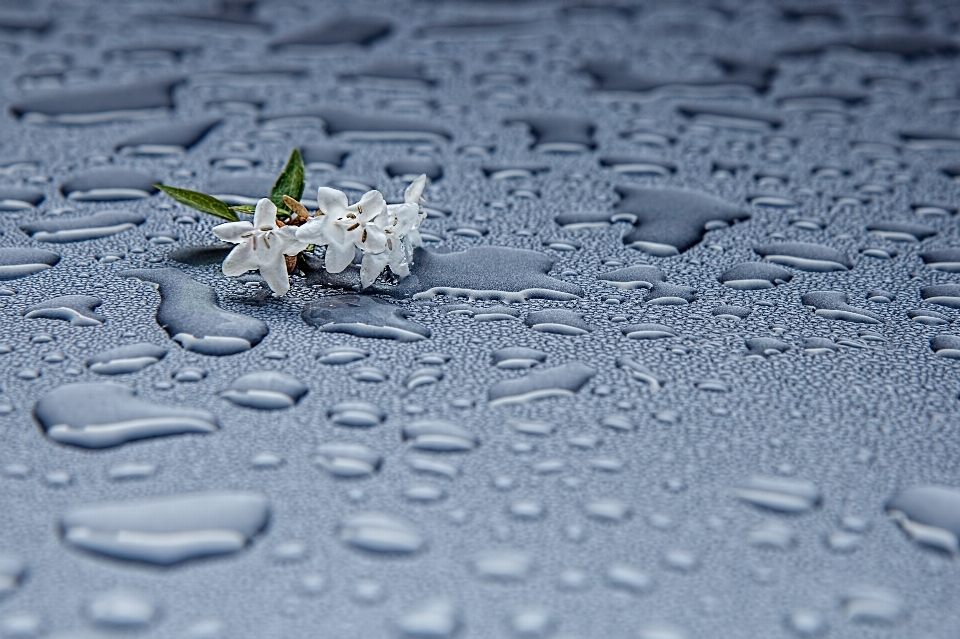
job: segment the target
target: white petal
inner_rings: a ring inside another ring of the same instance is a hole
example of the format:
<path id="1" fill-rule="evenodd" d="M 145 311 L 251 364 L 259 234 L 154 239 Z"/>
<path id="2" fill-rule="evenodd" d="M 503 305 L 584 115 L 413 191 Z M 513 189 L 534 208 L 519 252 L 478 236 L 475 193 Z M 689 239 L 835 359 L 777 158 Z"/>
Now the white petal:
<path id="1" fill-rule="evenodd" d="M 346 194 L 341 191 L 327 187 L 319 187 L 317 197 L 319 210 L 328 215 L 339 216 L 348 207 L 348 200 Z"/>
<path id="2" fill-rule="evenodd" d="M 423 245 L 422 237 L 418 229 L 412 229 L 407 235 L 404 239 L 405 244 L 409 247 L 411 254 L 413 249 L 420 247 Z"/>
<path id="3" fill-rule="evenodd" d="M 232 277 L 238 276 L 249 271 L 259 268 L 259 264 L 258 259 L 253 250 L 252 245 L 249 241 L 238 245 L 231 251 L 225 259 L 222 265 L 222 270 L 225 275 Z"/>
<path id="4" fill-rule="evenodd" d="M 220 239 L 228 242 L 238 244 L 245 240 L 240 236 L 250 231 L 253 229 L 253 225 L 247 221 L 239 221 L 235 222 L 230 222 L 218 225 L 213 228 L 214 235 Z"/>
<path id="5" fill-rule="evenodd" d="M 376 280 L 387 264 L 387 260 L 384 254 L 365 254 L 362 261 L 360 273 L 361 283 L 361 288 L 367 288 Z"/>
<path id="6" fill-rule="evenodd" d="M 393 228 L 395 234 L 402 238 L 408 234 L 412 230 L 419 226 L 419 209 L 417 205 L 410 203 L 405 203 L 396 209 L 396 223 Z"/>
<path id="7" fill-rule="evenodd" d="M 287 273 L 285 261 L 280 253 L 277 253 L 277 259 L 268 260 L 261 264 L 260 269 L 260 273 L 271 289 L 275 293 L 282 296 L 289 290 L 290 286 L 288 273 Z"/>
<path id="8" fill-rule="evenodd" d="M 326 245 L 329 241 L 329 233 L 332 217 L 325 215 L 320 217 L 314 218 L 297 228 L 295 232 L 297 239 L 304 242 L 321 246 Z"/>
<path id="9" fill-rule="evenodd" d="M 385 201 L 381 193 L 375 189 L 364 194 L 356 206 L 358 213 L 357 219 L 362 223 L 367 223 L 375 218 L 385 210 L 386 206 Z"/>
<path id="10" fill-rule="evenodd" d="M 405 258 L 401 255 L 401 259 L 397 259 L 391 260 L 388 264 L 393 274 L 399 277 L 407 277 L 410 273 L 409 265 Z"/>
<path id="11" fill-rule="evenodd" d="M 309 243 L 299 240 L 297 234 L 298 228 L 291 226 L 285 226 L 274 231 L 272 235 L 281 242 L 281 252 L 285 255 L 296 255 L 307 248 Z"/>
<path id="12" fill-rule="evenodd" d="M 419 205 L 426 183 L 427 178 L 425 174 L 422 174 L 409 185 L 405 191 L 404 198 L 405 203 L 411 203 Z"/>
<path id="13" fill-rule="evenodd" d="M 331 243 L 326 247 L 325 268 L 329 273 L 339 273 L 346 269 L 354 260 L 356 253 L 355 245 L 351 242 L 343 243 Z"/>
<path id="14" fill-rule="evenodd" d="M 373 225 L 367 225 L 364 229 L 366 237 L 366 241 L 359 242 L 359 247 L 366 253 L 378 253 L 383 251 L 386 247 L 386 243 L 387 237 L 383 230 Z M 364 236 L 361 233 L 361 238 Z"/>
<path id="15" fill-rule="evenodd" d="M 258 201 L 256 206 L 253 225 L 256 229 L 263 230 L 269 230 L 277 228 L 276 222 L 277 208 L 275 204 L 268 198 L 263 198 Z"/>

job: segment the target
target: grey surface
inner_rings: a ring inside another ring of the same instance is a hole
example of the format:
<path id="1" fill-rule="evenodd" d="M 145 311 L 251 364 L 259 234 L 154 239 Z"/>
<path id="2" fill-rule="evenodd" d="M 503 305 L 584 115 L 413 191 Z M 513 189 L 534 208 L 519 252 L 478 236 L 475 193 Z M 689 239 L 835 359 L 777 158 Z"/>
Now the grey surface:
<path id="1" fill-rule="evenodd" d="M 930 639 L 956 636 L 960 614 L 958 430 L 958 224 L 958 5 L 949 2 L 796 4 L 704 2 L 588 5 L 532 2 L 261 3 L 9 2 L 0 7 L 0 314 L 0 637 L 115 637 L 548 637 L 676 639 L 815 636 Z M 390 202 L 401 199 L 409 172 L 430 171 L 426 248 L 406 281 L 378 281 L 375 298 L 352 299 L 356 268 L 328 278 L 311 259 L 283 299 L 274 299 L 256 275 L 226 279 L 208 218 L 153 192 L 152 179 L 255 202 L 296 146 L 309 147 L 306 204 L 320 185 L 380 188 Z M 80 437 L 95 449 L 46 436 L 55 425 L 78 429 L 116 425 L 115 437 Z"/>

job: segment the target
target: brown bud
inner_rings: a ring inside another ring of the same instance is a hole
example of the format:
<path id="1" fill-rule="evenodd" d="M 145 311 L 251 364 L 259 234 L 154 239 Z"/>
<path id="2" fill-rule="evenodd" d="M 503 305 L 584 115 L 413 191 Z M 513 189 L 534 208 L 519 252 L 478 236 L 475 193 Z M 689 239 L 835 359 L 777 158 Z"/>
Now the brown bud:
<path id="1" fill-rule="evenodd" d="M 306 208 L 298 201 L 286 195 L 282 195 L 282 200 L 289 210 L 293 212 L 298 217 L 304 219 L 308 218 L 309 214 Z"/>
<path id="2" fill-rule="evenodd" d="M 297 255 L 292 256 L 286 255 L 284 257 L 287 271 L 289 275 L 296 269 L 297 261 Z"/>

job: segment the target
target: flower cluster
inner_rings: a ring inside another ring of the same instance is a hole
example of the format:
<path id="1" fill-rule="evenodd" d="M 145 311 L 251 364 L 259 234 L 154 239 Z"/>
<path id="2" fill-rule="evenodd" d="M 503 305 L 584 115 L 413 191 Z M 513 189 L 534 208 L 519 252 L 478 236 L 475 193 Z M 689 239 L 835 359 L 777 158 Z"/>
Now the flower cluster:
<path id="1" fill-rule="evenodd" d="M 340 273 L 353 262 L 358 248 L 363 254 L 360 271 L 361 287 L 365 288 L 372 284 L 387 266 L 395 276 L 408 276 L 413 250 L 423 244 L 418 229 L 425 214 L 421 209 L 422 194 L 426 183 L 426 175 L 421 175 L 406 189 L 403 204 L 388 205 L 379 191 L 368 191 L 356 204 L 348 206 L 347 196 L 342 192 L 325 186 L 318 189 L 318 213 L 307 220 L 296 232 L 297 240 L 326 248 L 325 269 L 332 273 Z"/>
<path id="2" fill-rule="evenodd" d="M 349 205 L 346 193 L 327 187 L 318 188 L 318 210 L 312 217 L 297 200 L 285 196 L 284 202 L 297 216 L 286 224 L 277 220 L 278 209 L 269 198 L 263 198 L 257 204 L 253 223 L 244 221 L 230 222 L 216 226 L 213 231 L 218 238 L 237 245 L 223 262 L 223 273 L 228 276 L 237 276 L 251 270 L 258 270 L 275 294 L 284 295 L 289 289 L 286 256 L 296 256 L 310 245 L 326 248 L 324 267 L 329 273 L 340 273 L 353 263 L 358 248 L 363 254 L 360 271 L 361 287 L 367 289 L 388 266 L 395 276 L 409 276 L 413 250 L 422 244 L 418 229 L 425 214 L 421 210 L 422 193 L 426 183 L 426 175 L 421 175 L 406 189 L 403 203 L 388 205 L 379 191 L 373 190 L 365 193 L 357 203 Z"/>
<path id="3" fill-rule="evenodd" d="M 425 216 L 421 204 L 427 177 L 422 174 L 406 188 L 403 203 L 388 205 L 379 191 L 368 191 L 352 206 L 343 192 L 327 187 L 318 188 L 318 210 L 312 216 L 300 201 L 304 187 L 304 165 L 299 151 L 294 149 L 284 169 L 272 187 L 270 195 L 260 200 L 256 206 L 230 206 L 212 195 L 161 184 L 155 185 L 179 203 L 229 221 L 212 229 L 219 239 L 237 245 L 223 262 L 222 270 L 226 276 L 238 276 L 257 269 L 273 292 L 280 297 L 290 289 L 289 274 L 295 269 L 299 253 L 321 247 L 325 248 L 324 268 L 331 273 L 340 273 L 355 261 L 358 248 L 362 253 L 360 280 L 362 289 L 370 286 L 386 268 L 399 278 L 409 275 L 414 250 L 423 244 L 418 228 Z M 238 213 L 254 213 L 253 222 L 239 220 Z"/>

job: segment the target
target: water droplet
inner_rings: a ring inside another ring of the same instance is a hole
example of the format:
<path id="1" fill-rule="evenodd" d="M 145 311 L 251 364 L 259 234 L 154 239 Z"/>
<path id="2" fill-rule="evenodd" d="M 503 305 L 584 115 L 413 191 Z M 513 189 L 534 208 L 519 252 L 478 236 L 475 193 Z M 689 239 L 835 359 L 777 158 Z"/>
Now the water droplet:
<path id="1" fill-rule="evenodd" d="M 382 457 L 370 448 L 361 444 L 336 442 L 321 445 L 313 459 L 314 464 L 337 477 L 348 478 L 369 477 L 373 475 L 379 470 L 382 463 Z"/>
<path id="2" fill-rule="evenodd" d="M 828 628 L 826 620 L 822 614 L 817 611 L 808 609 L 798 609 L 788 615 L 786 619 L 786 626 L 800 637 L 815 637 L 824 634 Z"/>
<path id="3" fill-rule="evenodd" d="M 532 571 L 533 567 L 532 557 L 527 553 L 522 551 L 509 549 L 483 551 L 473 559 L 473 569 L 477 576 L 484 580 L 499 582 L 516 582 L 525 580 Z"/>
<path id="4" fill-rule="evenodd" d="M 748 533 L 747 540 L 750 545 L 758 547 L 775 549 L 780 550 L 787 550 L 795 544 L 796 536 L 792 528 L 787 524 L 781 521 L 771 519 L 764 522 L 759 526 Z"/>
<path id="5" fill-rule="evenodd" d="M 745 262 L 726 270 L 719 276 L 719 280 L 725 285 L 740 290 L 758 290 L 772 288 L 777 284 L 790 282 L 793 276 L 789 270 L 769 263 Z"/>
<path id="6" fill-rule="evenodd" d="M 659 391 L 666 382 L 652 372 L 635 358 L 630 356 L 622 356 L 617 359 L 617 366 L 625 371 L 629 378 L 645 383 L 651 391 Z"/>
<path id="7" fill-rule="evenodd" d="M 593 137 L 596 127 L 592 121 L 581 117 L 552 114 L 547 114 L 505 120 L 504 124 L 522 123 L 528 126 L 534 138 L 533 150 L 543 152 L 553 152 L 576 153 L 593 149 L 596 145 Z"/>
<path id="8" fill-rule="evenodd" d="M 898 620 L 903 613 L 903 604 L 900 598 L 890 590 L 866 584 L 862 584 L 851 588 L 841 596 L 843 610 L 847 620 L 858 623 L 873 623 L 890 624 Z"/>
<path id="9" fill-rule="evenodd" d="M 124 481 L 131 480 L 146 479 L 154 475 L 157 470 L 157 465 L 149 462 L 128 462 L 112 466 L 108 471 L 108 477 L 114 481 Z"/>
<path id="10" fill-rule="evenodd" d="M 150 128 L 126 137 L 116 144 L 114 148 L 123 155 L 130 155 L 161 156 L 184 153 L 202 140 L 212 128 L 221 122 L 221 118 L 203 118 L 166 124 Z"/>
<path id="11" fill-rule="evenodd" d="M 624 244 L 653 255 L 663 257 L 682 253 L 700 242 L 703 238 L 706 223 L 717 220 L 731 222 L 747 219 L 749 214 L 736 206 L 714 197 L 700 193 L 675 189 L 658 189 L 620 186 L 616 189 L 622 199 L 614 208 L 614 217 L 630 216 L 636 228 L 623 238 Z"/>
<path id="12" fill-rule="evenodd" d="M 339 535 L 342 542 L 363 550 L 379 553 L 407 554 L 416 552 L 424 547 L 426 540 L 411 524 L 397 517 L 377 512 L 367 512 L 348 516 L 341 525 Z"/>
<path id="13" fill-rule="evenodd" d="M 547 354 L 543 352 L 532 348 L 522 347 L 507 347 L 495 351 L 491 354 L 492 364 L 498 368 L 509 370 L 524 370 L 535 366 L 544 362 L 547 358 Z"/>
<path id="14" fill-rule="evenodd" d="M 378 425 L 386 418 L 386 413 L 376 406 L 367 402 L 350 401 L 337 403 L 328 410 L 327 415 L 331 421 L 342 426 L 361 428 L 366 428 Z"/>
<path id="15" fill-rule="evenodd" d="M 107 350 L 96 354 L 86 360 L 86 365 L 92 372 L 103 375 L 112 375 L 125 374 L 137 372 L 149 366 L 158 362 L 166 356 L 167 349 L 145 342 L 141 342 Z"/>
<path id="16" fill-rule="evenodd" d="M 947 248 L 933 249 L 921 253 L 920 256 L 928 267 L 933 270 L 954 273 L 960 272 L 960 248 L 949 247 Z"/>
<path id="17" fill-rule="evenodd" d="M 151 116 L 173 108 L 172 89 L 181 82 L 181 78 L 166 78 L 159 80 L 117 85 L 110 87 L 74 88 L 38 95 L 21 101 L 11 107 L 11 111 L 18 119 L 34 122 L 52 122 L 66 124 L 90 124 Z"/>
<path id="18" fill-rule="evenodd" d="M 283 114 L 266 115 L 261 118 L 261 122 L 270 127 L 280 126 L 288 123 L 310 119 L 322 122 L 328 134 L 338 139 L 388 142 L 395 141 L 412 142 L 416 141 L 446 143 L 452 136 L 446 128 L 429 122 L 412 120 L 381 113 L 374 114 L 353 110 L 324 109 L 312 110 Z M 315 33 L 311 32 L 309 36 L 310 42 L 314 42 Z"/>
<path id="19" fill-rule="evenodd" d="M 806 271 L 817 272 L 845 271 L 851 269 L 855 266 L 844 254 L 837 250 L 823 245 L 799 242 L 785 242 L 781 243 L 755 246 L 754 251 L 769 261 Z"/>
<path id="20" fill-rule="evenodd" d="M 234 381 L 228 389 L 220 393 L 221 397 L 241 406 L 265 410 L 272 410 L 289 408 L 295 405 L 308 391 L 307 386 L 297 379 L 285 374 L 274 371 L 260 371 L 245 375 Z"/>
<path id="21" fill-rule="evenodd" d="M 910 537 L 919 543 L 953 554 L 960 553 L 960 489 L 945 486 L 929 485 L 905 489 L 895 495 L 886 506 L 888 513 Z"/>
<path id="22" fill-rule="evenodd" d="M 643 594 L 650 591 L 653 586 L 652 580 L 647 574 L 632 566 L 621 563 L 613 563 L 606 569 L 605 576 L 608 585 L 616 589 L 626 591 L 635 594 Z"/>
<path id="23" fill-rule="evenodd" d="M 174 407 L 151 403 L 136 397 L 132 389 L 116 384 L 82 383 L 63 385 L 48 393 L 35 404 L 34 415 L 48 437 L 60 443 L 86 448 L 105 448 L 144 438 L 191 433 L 210 433 L 218 430 L 218 419 L 206 410 Z"/>
<path id="24" fill-rule="evenodd" d="M 813 309 L 816 314 L 830 319 L 869 324 L 879 324 L 884 321 L 877 315 L 869 311 L 852 306 L 848 304 L 848 296 L 845 292 L 833 291 L 815 291 L 801 295 L 801 303 L 809 308 Z"/>
<path id="25" fill-rule="evenodd" d="M 867 225 L 867 229 L 870 234 L 885 240 L 917 243 L 929 238 L 937 234 L 937 230 L 931 227 L 920 224 L 905 222 L 883 221 L 881 222 L 875 222 Z"/>
<path id="26" fill-rule="evenodd" d="M 640 288 L 650 289 L 657 283 L 666 281 L 663 273 L 656 267 L 644 265 L 638 265 L 611 271 L 598 275 L 597 279 L 606 284 L 625 290 Z"/>
<path id="27" fill-rule="evenodd" d="M 60 261 L 60 255 L 50 251 L 28 248 L 0 248 L 0 281 L 17 279 L 38 273 L 54 266 Z"/>
<path id="28" fill-rule="evenodd" d="M 685 104 L 677 107 L 678 111 L 684 115 L 693 119 L 696 123 L 720 127 L 764 132 L 779 128 L 782 124 L 782 119 L 770 113 L 739 107 L 730 107 L 714 105 L 705 105 Z"/>
<path id="29" fill-rule="evenodd" d="M 126 590 L 113 590 L 95 595 L 88 603 L 86 607 L 86 614 L 94 623 L 115 630 L 126 630 L 143 629 L 150 625 L 157 615 L 157 608 L 152 602 L 141 594 Z"/>
<path id="30" fill-rule="evenodd" d="M 593 369 L 581 362 L 572 362 L 553 368 L 533 371 L 523 377 L 501 381 L 493 385 L 488 392 L 488 399 L 491 405 L 523 403 L 550 397 L 575 395 L 596 373 Z"/>
<path id="31" fill-rule="evenodd" d="M 443 500 L 446 496 L 446 491 L 442 488 L 433 484 L 414 484 L 402 490 L 404 497 L 410 501 L 420 503 L 433 503 Z"/>
<path id="32" fill-rule="evenodd" d="M 654 284 L 650 291 L 648 291 L 645 298 L 646 303 L 660 305 L 686 305 L 696 300 L 696 289 L 688 286 L 674 284 L 663 282 Z"/>
<path id="33" fill-rule="evenodd" d="M 206 378 L 207 374 L 205 370 L 195 367 L 184 367 L 184 368 L 177 370 L 173 375 L 174 380 L 181 383 L 195 383 L 201 381 Z"/>
<path id="34" fill-rule="evenodd" d="M 407 312 L 386 302 L 370 297 L 344 295 L 322 298 L 305 306 L 300 316 L 307 324 L 318 327 L 321 331 L 345 333 L 361 337 L 389 339 L 405 342 L 421 340 L 431 337 L 430 330 L 418 323 L 406 319 Z"/>
<path id="35" fill-rule="evenodd" d="M 415 448 L 422 450 L 434 452 L 463 452 L 471 450 L 477 446 L 479 442 L 476 436 L 462 427 L 447 421 L 439 420 L 425 420 L 411 423 L 403 427 L 403 438 Z"/>
<path id="36" fill-rule="evenodd" d="M 938 285 L 927 286 L 920 289 L 922 299 L 927 302 L 944 306 L 951 308 L 960 308 L 960 285 L 954 284 L 942 284 Z"/>
<path id="37" fill-rule="evenodd" d="M 185 349 L 207 355 L 219 356 L 230 355 L 248 350 L 259 343 L 268 333 L 267 325 L 259 319 L 225 311 L 218 306 L 217 295 L 214 289 L 195 281 L 183 273 L 173 268 L 135 269 L 122 272 L 120 276 L 136 278 L 157 285 L 161 301 L 156 312 L 157 323 L 166 330 L 171 339 L 181 344 Z"/>
<path id="38" fill-rule="evenodd" d="M 523 638 L 540 638 L 549 636 L 554 629 L 555 621 L 549 610 L 541 607 L 528 607 L 515 612 L 510 619 L 510 627 L 516 637 Z"/>
<path id="39" fill-rule="evenodd" d="M 345 346 L 337 346 L 326 349 L 316 357 L 320 363 L 328 365 L 342 365 L 347 364 L 367 358 L 369 356 L 369 352 L 362 349 Z"/>
<path id="40" fill-rule="evenodd" d="M 416 299 L 427 299 L 440 295 L 467 297 L 471 299 L 496 299 L 513 302 L 536 298 L 562 301 L 575 299 L 583 294 L 579 287 L 547 275 L 555 262 L 546 255 L 535 251 L 492 246 L 484 246 L 453 253 L 436 253 L 421 249 L 416 250 L 411 274 L 397 285 L 381 289 L 374 285 L 375 290 L 398 297 L 412 297 Z"/>
<path id="41" fill-rule="evenodd" d="M 752 338 L 745 340 L 745 345 L 748 350 L 748 357 L 754 357 L 763 358 L 778 355 L 783 353 L 790 349 L 790 345 L 774 338 Z"/>
<path id="42" fill-rule="evenodd" d="M 0 634 L 6 639 L 33 639 L 41 634 L 43 630 L 43 623 L 40 617 L 34 614 L 26 612 L 15 612 L 4 617 L 0 623 Z"/>
<path id="43" fill-rule="evenodd" d="M 16 592 L 21 586 L 27 571 L 26 563 L 18 556 L 13 554 L 4 552 L 0 554 L 0 600 Z"/>
<path id="44" fill-rule="evenodd" d="M 585 512 L 589 517 L 598 521 L 610 523 L 621 523 L 630 517 L 632 513 L 632 509 L 625 503 L 620 500 L 611 498 L 600 499 L 589 502 L 585 505 Z"/>
<path id="45" fill-rule="evenodd" d="M 424 600 L 416 604 L 406 611 L 397 621 L 397 627 L 404 636 L 416 639 L 447 639 L 454 636 L 462 625 L 461 613 L 454 604 L 445 598 L 436 597 Z"/>
<path id="46" fill-rule="evenodd" d="M 64 541 L 90 552 L 118 559 L 164 565 L 169 565 L 195 558 L 240 551 L 266 524 L 269 514 L 267 498 L 257 493 L 220 492 L 187 494 L 84 506 L 68 511 L 61 520 Z"/>
<path id="47" fill-rule="evenodd" d="M 419 368 L 410 373 L 404 381 L 404 385 L 409 391 L 425 385 L 433 384 L 439 381 L 443 378 L 443 371 L 432 367 L 430 368 Z"/>
<path id="48" fill-rule="evenodd" d="M 734 489 L 734 494 L 741 499 L 757 506 L 784 513 L 800 513 L 812 509 L 820 503 L 821 497 L 820 492 L 814 484 L 806 480 L 780 477 L 754 476 L 740 487 Z"/>
<path id="49" fill-rule="evenodd" d="M 68 295 L 54 298 L 27 308 L 24 312 L 24 317 L 30 319 L 45 318 L 66 321 L 75 326 L 101 326 L 107 319 L 94 311 L 102 304 L 102 299 L 93 296 L 83 295 Z"/>
<path id="50" fill-rule="evenodd" d="M 619 174 L 642 176 L 649 176 L 666 177 L 676 172 L 677 168 L 673 163 L 646 157 L 626 156 L 601 156 L 600 161 L 601 166 L 608 167 Z"/>
<path id="51" fill-rule="evenodd" d="M 528 435 L 541 436 L 546 436 L 551 434 L 555 428 L 554 424 L 548 422 L 520 419 L 513 419 L 508 422 L 511 427 L 518 432 Z"/>
<path id="52" fill-rule="evenodd" d="M 954 359 L 960 359 L 960 336 L 946 334 L 942 334 L 931 338 L 930 343 L 931 349 L 939 356 Z"/>
<path id="53" fill-rule="evenodd" d="M 642 340 L 652 340 L 670 338 L 678 335 L 674 330 L 669 327 L 662 324 L 654 323 L 645 323 L 641 324 L 632 324 L 626 325 L 621 328 L 621 332 L 629 339 Z"/>

